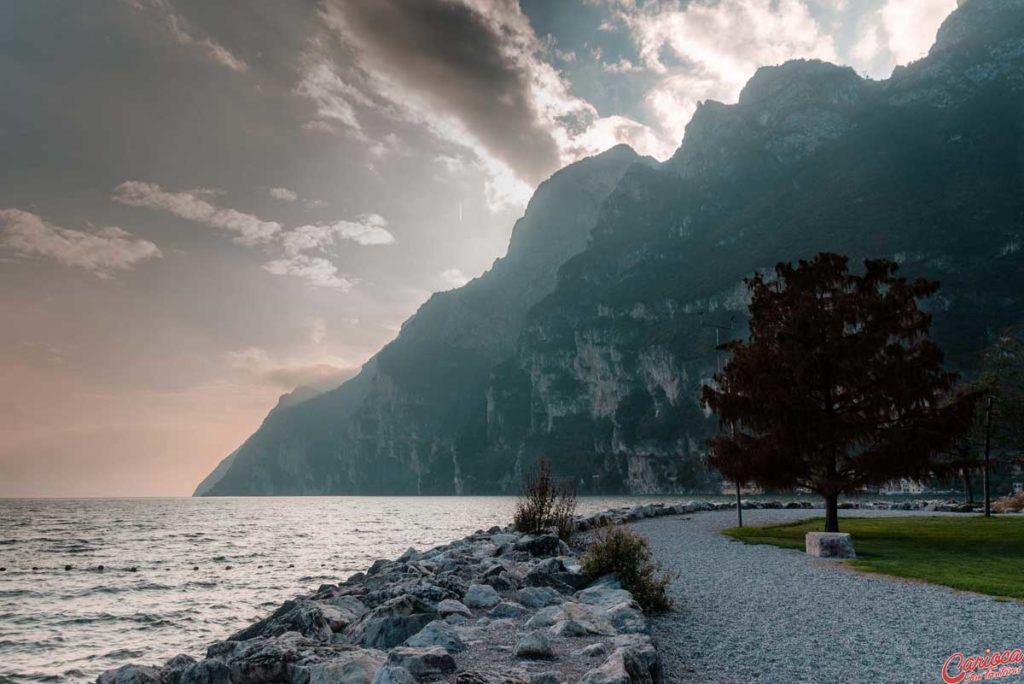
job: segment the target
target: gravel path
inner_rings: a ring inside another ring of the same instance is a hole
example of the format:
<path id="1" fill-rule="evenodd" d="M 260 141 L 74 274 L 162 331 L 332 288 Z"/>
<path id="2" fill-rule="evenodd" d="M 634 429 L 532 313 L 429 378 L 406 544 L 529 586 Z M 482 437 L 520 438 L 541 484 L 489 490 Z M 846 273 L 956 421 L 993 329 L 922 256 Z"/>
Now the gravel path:
<path id="1" fill-rule="evenodd" d="M 735 524 L 735 511 L 645 520 L 633 528 L 649 538 L 655 557 L 680 577 L 669 590 L 676 605 L 672 612 L 652 620 L 652 631 L 664 660 L 666 681 L 723 684 L 758 682 L 805 682 L 809 683 L 870 682 L 942 683 L 940 670 L 951 653 L 982 654 L 985 649 L 1024 648 L 1024 604 L 934 586 L 855 572 L 834 562 L 811 560 L 802 553 L 770 546 L 748 545 L 723 537 L 718 531 Z M 807 518 L 809 511 L 753 510 L 744 512 L 744 523 L 757 525 Z M 856 516 L 901 514 L 894 512 L 851 511 Z M 1024 683 L 1023 675 L 999 680 Z"/>

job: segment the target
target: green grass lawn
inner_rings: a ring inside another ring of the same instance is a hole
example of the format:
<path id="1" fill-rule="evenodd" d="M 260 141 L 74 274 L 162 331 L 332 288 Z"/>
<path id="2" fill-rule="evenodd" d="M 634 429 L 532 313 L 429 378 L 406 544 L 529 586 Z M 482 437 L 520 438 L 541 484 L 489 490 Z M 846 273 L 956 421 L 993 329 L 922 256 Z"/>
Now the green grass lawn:
<path id="1" fill-rule="evenodd" d="M 1024 599 L 1024 517 L 965 516 L 840 518 L 840 530 L 852 535 L 858 559 L 846 562 L 860 570 L 926 581 L 955 588 L 997 596 Z M 804 550 L 806 531 L 824 531 L 824 519 L 818 518 L 774 526 L 725 529 L 724 534 L 746 542 Z"/>

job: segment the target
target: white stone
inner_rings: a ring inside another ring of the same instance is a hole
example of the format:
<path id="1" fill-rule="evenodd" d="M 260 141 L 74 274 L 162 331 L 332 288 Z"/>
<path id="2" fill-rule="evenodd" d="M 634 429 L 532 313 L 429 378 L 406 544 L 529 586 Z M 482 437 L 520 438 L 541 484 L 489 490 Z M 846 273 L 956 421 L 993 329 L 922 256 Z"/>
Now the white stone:
<path id="1" fill-rule="evenodd" d="M 811 556 L 821 558 L 848 559 L 856 558 L 856 555 L 850 533 L 812 532 L 807 532 L 805 540 L 806 553 Z"/>

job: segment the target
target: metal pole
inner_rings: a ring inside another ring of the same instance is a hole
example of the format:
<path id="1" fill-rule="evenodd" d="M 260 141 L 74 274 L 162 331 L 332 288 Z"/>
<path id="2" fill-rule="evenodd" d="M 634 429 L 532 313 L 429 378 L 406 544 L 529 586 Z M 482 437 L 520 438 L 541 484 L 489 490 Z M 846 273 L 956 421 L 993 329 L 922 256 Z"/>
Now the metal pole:
<path id="1" fill-rule="evenodd" d="M 984 458 L 983 480 L 984 502 L 984 515 L 991 518 L 990 489 L 990 475 L 989 471 L 990 467 L 991 433 L 992 421 L 993 398 L 990 394 L 987 401 L 986 414 L 985 449 Z"/>
<path id="2" fill-rule="evenodd" d="M 735 484 L 736 498 L 737 507 L 738 527 L 742 528 L 743 526 L 742 504 L 741 497 L 741 483 L 737 477 Z M 735 439 L 735 425 L 734 423 L 730 425 L 732 437 Z"/>
<path id="3" fill-rule="evenodd" d="M 736 497 L 737 505 L 738 523 L 738 527 L 742 528 L 743 526 L 742 504 L 741 501 L 741 485 L 737 480 L 736 485 Z"/>
<path id="4" fill-rule="evenodd" d="M 710 327 L 714 328 L 716 336 L 716 364 L 717 374 L 721 375 L 722 369 L 721 361 L 720 340 L 720 331 L 727 326 L 709 324 L 705 324 L 703 320 L 703 312 L 700 313 L 700 327 Z M 741 492 L 741 483 L 738 479 L 735 483 L 738 523 L 738 527 L 743 528 Z M 735 437 L 735 424 L 730 426 L 733 437 Z M 735 316 L 731 316 L 729 321 L 731 322 Z"/>
<path id="5" fill-rule="evenodd" d="M 721 372 L 721 353 L 719 349 L 720 345 L 720 327 L 715 325 L 716 339 L 716 362 L 717 370 L 720 375 Z"/>

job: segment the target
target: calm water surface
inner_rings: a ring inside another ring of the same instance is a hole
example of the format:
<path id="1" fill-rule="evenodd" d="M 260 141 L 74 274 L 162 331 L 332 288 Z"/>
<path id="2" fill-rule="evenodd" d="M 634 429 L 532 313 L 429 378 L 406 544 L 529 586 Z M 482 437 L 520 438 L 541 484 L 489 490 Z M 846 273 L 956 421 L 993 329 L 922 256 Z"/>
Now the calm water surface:
<path id="1" fill-rule="evenodd" d="M 422 549 L 458 539 L 476 530 L 510 522 L 515 499 L 502 497 L 304 497 L 287 498 L 0 500 L 0 582 L 0 681 L 90 681 L 105 669 L 131 661 L 155 665 L 181 652 L 201 657 L 207 645 L 260 618 L 287 598 L 366 569 L 376 558 L 394 558 L 410 546 Z M 580 513 L 658 500 L 679 501 L 674 499 L 585 498 L 580 500 Z"/>

